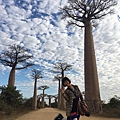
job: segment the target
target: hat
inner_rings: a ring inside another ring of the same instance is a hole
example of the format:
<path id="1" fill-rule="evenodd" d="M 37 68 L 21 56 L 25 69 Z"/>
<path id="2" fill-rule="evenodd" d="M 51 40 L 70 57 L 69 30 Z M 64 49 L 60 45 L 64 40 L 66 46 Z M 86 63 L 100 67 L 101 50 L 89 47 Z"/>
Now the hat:
<path id="1" fill-rule="evenodd" d="M 63 87 L 64 86 L 64 82 L 67 81 L 70 83 L 71 83 L 70 79 L 66 77 L 63 77 L 62 82 Z"/>

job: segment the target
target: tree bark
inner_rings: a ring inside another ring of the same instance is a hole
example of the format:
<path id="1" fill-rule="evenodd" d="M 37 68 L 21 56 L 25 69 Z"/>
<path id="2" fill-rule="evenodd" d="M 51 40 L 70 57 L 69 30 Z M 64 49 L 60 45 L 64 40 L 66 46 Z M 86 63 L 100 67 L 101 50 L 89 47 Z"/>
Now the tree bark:
<path id="1" fill-rule="evenodd" d="M 60 91 L 60 108 L 61 110 L 65 110 L 66 108 L 65 104 L 65 100 L 62 96 L 62 93 Z M 62 81 L 61 83 L 61 89 L 65 90 L 64 86 L 62 85 Z M 64 71 L 62 71 L 62 79 L 64 76 Z"/>
<path id="2" fill-rule="evenodd" d="M 58 108 L 60 108 L 60 81 L 59 79 L 58 91 Z"/>
<path id="3" fill-rule="evenodd" d="M 92 33 L 92 26 L 89 20 L 86 19 L 84 22 L 85 26 L 85 30 L 84 35 L 85 35 L 84 48 L 85 52 L 84 50 L 84 62 L 85 78 L 85 99 L 91 112 L 100 112 L 102 108 L 101 107 L 101 101 L 100 96 L 99 85 L 97 72 L 96 61 L 95 53 L 94 49 L 94 45 Z"/>
<path id="4" fill-rule="evenodd" d="M 11 70 L 9 75 L 8 86 L 14 86 L 15 82 L 15 68 L 14 66 Z"/>
<path id="5" fill-rule="evenodd" d="M 42 102 L 42 108 L 46 107 L 45 106 L 44 103 L 44 95 L 45 97 L 44 93 L 44 89 L 43 90 Z"/>
<path id="6" fill-rule="evenodd" d="M 35 79 L 34 88 L 33 103 L 33 109 L 35 110 L 37 107 L 37 79 Z"/>
<path id="7" fill-rule="evenodd" d="M 49 107 L 51 107 L 51 97 L 49 97 Z"/>

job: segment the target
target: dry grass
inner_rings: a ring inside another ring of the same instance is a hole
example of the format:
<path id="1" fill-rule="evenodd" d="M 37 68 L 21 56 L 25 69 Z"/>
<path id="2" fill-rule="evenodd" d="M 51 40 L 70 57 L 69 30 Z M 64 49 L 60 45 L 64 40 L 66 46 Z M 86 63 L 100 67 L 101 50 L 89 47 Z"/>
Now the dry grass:
<path id="1" fill-rule="evenodd" d="M 9 115 L 4 114 L 6 113 L 1 113 L 0 116 L 0 120 L 15 120 L 21 116 L 28 113 L 32 111 L 33 110 L 21 110 L 17 111 L 13 111 L 15 112 Z"/>
<path id="2" fill-rule="evenodd" d="M 49 120 L 54 120 L 54 118 L 58 115 L 56 114 L 60 113 L 65 117 L 66 117 L 65 112 L 66 111 L 57 110 L 59 109 L 50 108 L 46 108 L 44 109 L 39 109 L 32 111 L 34 110 L 29 110 L 19 111 L 15 112 L 10 115 L 8 115 L 0 114 L 0 120 L 48 120 L 49 117 Z M 85 116 L 81 116 L 81 120 L 120 120 L 120 118 L 117 118 L 113 117 L 109 118 L 102 113 L 103 114 L 92 114 L 89 118 Z"/>

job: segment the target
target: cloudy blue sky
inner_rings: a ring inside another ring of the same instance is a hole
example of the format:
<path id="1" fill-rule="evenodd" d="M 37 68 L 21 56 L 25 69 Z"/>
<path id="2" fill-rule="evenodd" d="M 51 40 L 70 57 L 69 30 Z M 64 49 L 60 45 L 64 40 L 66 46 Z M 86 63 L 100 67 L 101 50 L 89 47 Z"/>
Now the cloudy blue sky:
<path id="1" fill-rule="evenodd" d="M 61 20 L 59 8 L 64 6 L 67 2 L 67 0 L 7 0 L 0 0 L 0 12 L 1 10 L 0 17 L 0 52 L 7 49 L 7 45 L 19 44 L 28 48 L 31 49 L 34 54 L 34 58 L 32 61 L 37 65 L 33 67 L 39 69 L 42 67 L 42 72 L 45 78 L 38 80 L 37 86 L 47 85 L 51 87 L 44 92 L 47 94 L 56 95 L 57 91 L 58 83 L 53 81 L 53 79 L 56 74 L 50 72 L 54 66 L 58 62 L 66 62 L 69 64 L 71 64 L 74 71 L 64 73 L 71 79 L 73 84 L 77 84 L 80 87 L 81 91 L 84 91 L 84 45 L 83 30 L 77 27 L 71 28 L 66 28 L 66 20 Z M 103 20 L 96 20 L 99 24 L 98 29 L 93 29 L 93 33 L 95 48 L 96 57 L 98 73 L 100 89 L 101 99 L 106 101 L 116 95 L 120 97 L 120 61 L 119 63 L 120 57 L 120 3 L 118 0 L 118 4 L 115 8 L 115 15 L 107 15 Z M 30 76 L 32 67 L 28 69 L 16 72 L 16 78 L 15 85 L 23 94 L 23 96 L 28 98 L 33 95 L 33 89 L 34 81 Z M 4 66 L 0 63 L 0 85 L 7 85 L 10 68 Z M 42 91 L 38 91 L 39 95 Z"/>

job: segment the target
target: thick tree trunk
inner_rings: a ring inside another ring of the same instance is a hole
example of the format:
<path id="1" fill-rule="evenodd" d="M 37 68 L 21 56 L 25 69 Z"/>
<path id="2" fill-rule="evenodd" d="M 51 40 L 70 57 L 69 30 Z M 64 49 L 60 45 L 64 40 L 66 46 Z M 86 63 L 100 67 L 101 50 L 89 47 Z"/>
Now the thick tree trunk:
<path id="1" fill-rule="evenodd" d="M 42 101 L 42 108 L 44 108 L 45 107 L 44 102 L 44 90 L 43 88 L 43 92 Z"/>
<path id="2" fill-rule="evenodd" d="M 60 81 L 59 79 L 58 91 L 58 108 L 60 108 Z"/>
<path id="3" fill-rule="evenodd" d="M 61 110 L 65 110 L 66 108 L 65 104 L 65 100 L 62 96 L 62 93 L 60 91 L 60 108 Z M 61 89 L 65 90 L 63 89 L 65 89 L 63 85 L 62 86 L 62 81 L 61 83 Z M 62 71 L 62 79 L 64 76 L 64 71 Z"/>
<path id="4" fill-rule="evenodd" d="M 15 68 L 13 67 L 10 72 L 8 83 L 8 86 L 14 86 L 15 82 Z"/>
<path id="5" fill-rule="evenodd" d="M 85 74 L 85 99 L 88 105 L 91 112 L 100 112 L 102 108 L 101 105 L 100 93 L 99 89 L 99 85 L 97 72 L 96 61 L 94 47 L 94 45 L 92 33 L 92 26 L 89 20 L 86 19 L 84 22 L 85 26 L 85 36 L 84 51 L 85 49 L 84 54 L 84 64 L 85 68 L 84 66 Z"/>
<path id="6" fill-rule="evenodd" d="M 37 101 L 37 107 L 40 108 L 40 96 Z"/>
<path id="7" fill-rule="evenodd" d="M 49 107 L 51 107 L 51 97 L 49 97 Z"/>
<path id="8" fill-rule="evenodd" d="M 62 93 L 60 93 L 60 110 L 65 110 L 66 106 L 65 108 L 65 100 L 62 96 Z M 61 88 L 64 90 L 63 84 Z"/>
<path id="9" fill-rule="evenodd" d="M 35 110 L 37 107 L 37 79 L 35 79 L 34 88 L 33 101 L 33 109 Z"/>

